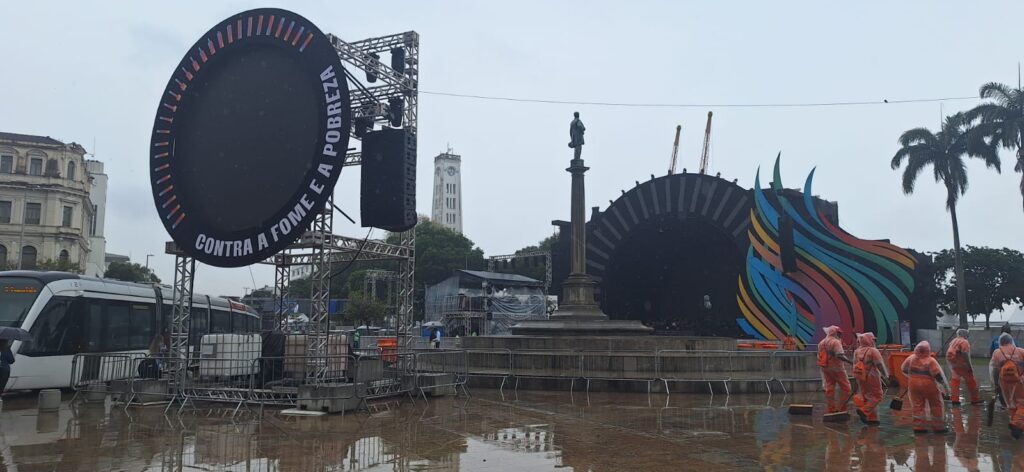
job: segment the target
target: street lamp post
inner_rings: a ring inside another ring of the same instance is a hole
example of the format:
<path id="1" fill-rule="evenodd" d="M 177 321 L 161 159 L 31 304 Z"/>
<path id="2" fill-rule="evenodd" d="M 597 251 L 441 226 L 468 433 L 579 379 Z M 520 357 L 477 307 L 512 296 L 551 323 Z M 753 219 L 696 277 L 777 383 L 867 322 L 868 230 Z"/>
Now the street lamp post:
<path id="1" fill-rule="evenodd" d="M 152 254 L 147 254 L 146 257 L 146 261 L 145 265 L 146 269 L 149 269 L 149 258 L 153 256 Z"/>

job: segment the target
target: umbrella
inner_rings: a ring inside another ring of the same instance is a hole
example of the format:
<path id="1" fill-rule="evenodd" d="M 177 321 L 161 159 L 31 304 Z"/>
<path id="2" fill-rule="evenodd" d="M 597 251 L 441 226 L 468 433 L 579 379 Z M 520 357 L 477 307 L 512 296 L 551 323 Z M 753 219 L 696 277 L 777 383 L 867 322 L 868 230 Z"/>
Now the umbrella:
<path id="1" fill-rule="evenodd" d="M 32 337 L 29 332 L 21 328 L 5 327 L 0 326 L 0 339 L 4 339 L 14 341 L 31 341 Z"/>

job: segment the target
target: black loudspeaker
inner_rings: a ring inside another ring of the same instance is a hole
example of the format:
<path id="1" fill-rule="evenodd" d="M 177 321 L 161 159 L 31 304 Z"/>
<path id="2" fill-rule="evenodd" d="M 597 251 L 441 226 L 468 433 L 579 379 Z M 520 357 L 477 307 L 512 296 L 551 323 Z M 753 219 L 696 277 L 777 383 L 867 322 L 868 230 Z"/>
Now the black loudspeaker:
<path id="1" fill-rule="evenodd" d="M 794 244 L 794 231 L 792 218 L 787 215 L 781 215 L 779 221 L 779 234 L 780 256 L 783 272 L 788 273 L 797 271 L 797 259 Z"/>
<path id="2" fill-rule="evenodd" d="M 417 223 L 416 204 L 416 136 L 405 129 L 385 129 L 368 133 L 362 141 L 361 188 L 360 214 L 362 226 L 379 228 L 395 232 L 405 231 L 413 227 Z"/>
<path id="3" fill-rule="evenodd" d="M 404 99 L 396 97 L 389 99 L 388 113 L 390 124 L 395 127 L 403 126 Z"/>
<path id="4" fill-rule="evenodd" d="M 405 70 L 405 60 L 406 54 L 404 48 L 399 47 L 391 49 L 391 68 L 400 74 L 403 74 Z"/>

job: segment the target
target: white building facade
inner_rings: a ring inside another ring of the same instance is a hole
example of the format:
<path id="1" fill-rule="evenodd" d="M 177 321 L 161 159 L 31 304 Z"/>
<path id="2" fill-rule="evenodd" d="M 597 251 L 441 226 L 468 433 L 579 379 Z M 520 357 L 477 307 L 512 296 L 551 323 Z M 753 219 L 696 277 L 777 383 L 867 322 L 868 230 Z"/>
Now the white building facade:
<path id="1" fill-rule="evenodd" d="M 431 218 L 434 222 L 461 234 L 463 230 L 463 217 L 461 193 L 461 156 L 454 154 L 450 151 L 437 155 L 434 160 L 434 180 L 432 210 Z"/>
<path id="2" fill-rule="evenodd" d="M 93 246 L 94 235 L 103 240 L 102 215 L 105 210 L 106 175 L 102 173 L 102 163 L 85 160 L 86 151 L 80 144 L 66 143 L 47 137 L 0 132 L 0 264 L 5 269 L 72 268 L 89 275 L 102 275 L 103 264 L 90 264 L 96 260 L 103 261 L 105 249 L 102 243 L 98 249 Z M 102 182 L 96 183 L 89 171 L 91 166 L 95 170 L 98 163 Z M 92 199 L 91 192 L 95 189 L 98 202 Z"/>

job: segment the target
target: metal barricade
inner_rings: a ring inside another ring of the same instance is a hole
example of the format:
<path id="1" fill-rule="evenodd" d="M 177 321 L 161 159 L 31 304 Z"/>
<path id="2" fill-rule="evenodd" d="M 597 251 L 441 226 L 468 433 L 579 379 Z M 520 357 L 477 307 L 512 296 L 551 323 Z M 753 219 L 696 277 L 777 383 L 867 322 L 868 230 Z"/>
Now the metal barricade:
<path id="1" fill-rule="evenodd" d="M 589 392 L 591 380 L 605 380 L 646 382 L 649 394 L 651 390 L 651 383 L 657 380 L 657 351 L 580 351 L 580 377 L 586 380 L 586 391 Z"/>
<path id="2" fill-rule="evenodd" d="M 502 391 L 505 384 L 512 375 L 512 351 L 509 349 L 469 349 L 464 351 L 467 353 L 467 376 L 490 377 L 499 377 L 502 379 L 498 391 Z"/>
<path id="3" fill-rule="evenodd" d="M 87 400 L 97 401 L 102 399 L 111 392 L 110 385 L 111 381 L 124 381 L 137 375 L 135 368 L 134 360 L 145 355 L 138 353 L 85 353 L 75 355 L 72 360 L 71 376 L 69 380 L 69 386 L 76 392 L 74 399 L 81 393 L 85 394 Z"/>
<path id="4" fill-rule="evenodd" d="M 184 362 L 178 358 L 165 355 L 163 356 L 148 356 L 133 359 L 133 371 L 136 375 L 122 382 L 112 382 L 111 391 L 115 391 L 126 409 L 130 406 L 146 406 L 166 404 L 165 411 L 169 409 L 173 401 L 182 387 L 171 378 L 173 373 Z M 187 370 L 183 377 L 187 378 L 188 374 Z M 180 398 L 184 400 L 184 395 Z"/>
<path id="5" fill-rule="evenodd" d="M 703 359 L 700 351 L 684 350 L 662 350 L 657 352 L 657 378 L 663 382 L 666 394 L 670 394 L 670 383 L 682 382 L 708 383 L 704 375 Z"/>
<path id="6" fill-rule="evenodd" d="M 365 404 L 365 400 L 388 397 L 406 393 L 411 393 L 415 382 L 415 358 L 412 353 L 402 352 L 383 356 L 379 353 L 359 354 L 352 357 L 351 372 L 352 381 L 356 384 L 357 394 Z"/>
<path id="7" fill-rule="evenodd" d="M 751 351 L 741 351 L 733 352 L 730 358 L 730 369 L 727 373 L 728 379 L 724 382 L 762 382 L 765 384 L 768 394 L 771 395 L 771 382 L 774 380 L 772 371 L 773 363 L 772 361 L 774 354 L 781 351 L 771 350 L 755 350 Z"/>
<path id="8" fill-rule="evenodd" d="M 439 389 L 449 389 L 457 395 L 460 388 L 465 395 L 469 396 L 468 392 L 465 387 L 466 380 L 468 376 L 468 359 L 467 352 L 462 350 L 428 350 L 414 352 L 415 358 L 416 382 L 415 388 L 423 399 L 426 400 L 426 391 L 434 392 Z"/>
<path id="9" fill-rule="evenodd" d="M 571 378 L 570 391 L 574 390 L 575 381 L 580 378 L 580 357 L 578 351 L 570 350 L 513 350 L 512 355 L 512 371 L 515 378 L 515 390 L 518 390 L 519 378 L 562 379 Z"/>
<path id="10" fill-rule="evenodd" d="M 821 373 L 816 363 L 817 353 L 813 351 L 779 351 L 774 353 L 771 361 L 772 365 L 771 371 L 773 380 L 778 382 L 786 394 L 788 392 L 784 383 L 803 382 L 821 382 Z"/>
<path id="11" fill-rule="evenodd" d="M 253 361 L 252 369 L 255 373 L 251 378 L 247 398 L 250 403 L 269 406 L 294 407 L 297 403 L 299 386 L 307 381 L 303 376 L 291 375 L 286 366 L 290 362 L 294 362 L 293 357 L 283 356 L 263 356 Z"/>
<path id="12" fill-rule="evenodd" d="M 739 351 L 701 351 L 702 361 L 702 368 L 704 379 L 707 381 L 710 393 L 714 394 L 712 386 L 712 382 L 721 382 L 725 390 L 726 396 L 730 394 L 728 386 L 728 382 L 732 380 L 732 376 L 735 369 L 733 360 L 739 353 Z"/>

